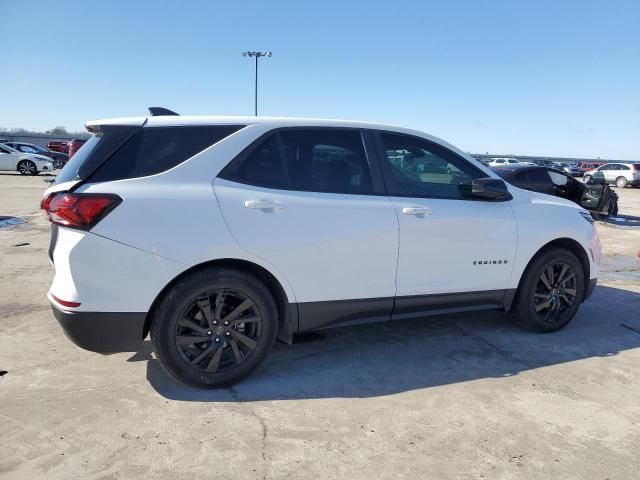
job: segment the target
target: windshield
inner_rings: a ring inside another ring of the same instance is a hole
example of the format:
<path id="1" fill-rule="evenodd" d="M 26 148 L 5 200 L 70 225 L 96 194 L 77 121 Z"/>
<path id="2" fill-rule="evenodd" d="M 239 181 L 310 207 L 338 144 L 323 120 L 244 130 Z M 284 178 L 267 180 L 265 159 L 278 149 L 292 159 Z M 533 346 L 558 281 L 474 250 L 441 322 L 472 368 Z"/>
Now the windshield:
<path id="1" fill-rule="evenodd" d="M 58 175 L 54 183 L 57 184 L 78 179 L 77 175 L 80 168 L 94 150 L 102 138 L 102 135 L 93 135 L 73 156 Z"/>

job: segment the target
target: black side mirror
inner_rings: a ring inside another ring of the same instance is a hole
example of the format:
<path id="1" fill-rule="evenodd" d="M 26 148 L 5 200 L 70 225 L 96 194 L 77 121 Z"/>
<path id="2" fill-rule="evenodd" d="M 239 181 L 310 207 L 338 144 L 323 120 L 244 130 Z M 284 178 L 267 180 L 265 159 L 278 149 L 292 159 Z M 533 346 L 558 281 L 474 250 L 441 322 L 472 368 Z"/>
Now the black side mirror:
<path id="1" fill-rule="evenodd" d="M 472 181 L 470 196 L 494 200 L 510 200 L 513 198 L 508 189 L 504 181 L 500 179 L 490 178 L 480 178 Z"/>

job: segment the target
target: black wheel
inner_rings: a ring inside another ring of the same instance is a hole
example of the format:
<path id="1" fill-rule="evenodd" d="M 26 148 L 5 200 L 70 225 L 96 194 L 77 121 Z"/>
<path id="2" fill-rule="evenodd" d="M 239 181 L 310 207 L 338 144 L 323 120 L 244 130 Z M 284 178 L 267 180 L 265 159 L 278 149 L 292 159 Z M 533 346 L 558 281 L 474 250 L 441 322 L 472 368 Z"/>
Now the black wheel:
<path id="1" fill-rule="evenodd" d="M 36 165 L 32 162 L 28 160 L 23 160 L 18 163 L 17 168 L 21 175 L 37 175 L 38 171 Z"/>
<path id="2" fill-rule="evenodd" d="M 154 310 L 150 334 L 155 353 L 161 365 L 173 378 L 187 385 L 202 388 L 214 388 L 232 384 L 250 373 L 260 365 L 273 345 L 277 332 L 277 310 L 275 302 L 268 289 L 255 276 L 239 271 L 225 268 L 203 270 L 192 274 L 179 281 L 172 287 Z"/>
<path id="3" fill-rule="evenodd" d="M 616 216 L 618 213 L 618 204 L 616 199 L 614 198 L 610 198 L 608 205 L 607 212 L 608 212 L 608 216 Z"/>
<path id="4" fill-rule="evenodd" d="M 573 318 L 583 298 L 584 292 L 584 275 L 582 266 L 576 257 L 569 251 L 557 248 L 545 251 L 533 260 L 526 270 L 518 290 L 512 310 L 512 314 L 516 322 L 530 330 L 540 332 L 550 332 L 558 330 L 563 327 Z"/>
<path id="5" fill-rule="evenodd" d="M 623 176 L 621 176 L 617 178 L 615 183 L 617 187 L 621 188 L 625 188 L 626 187 L 628 182 L 626 178 Z"/>

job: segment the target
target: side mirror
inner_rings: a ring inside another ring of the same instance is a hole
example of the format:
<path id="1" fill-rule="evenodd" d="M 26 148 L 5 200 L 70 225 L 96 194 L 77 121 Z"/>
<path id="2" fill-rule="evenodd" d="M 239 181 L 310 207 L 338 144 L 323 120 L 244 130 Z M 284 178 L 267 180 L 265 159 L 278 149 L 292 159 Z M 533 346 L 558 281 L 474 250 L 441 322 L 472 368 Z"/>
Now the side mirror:
<path id="1" fill-rule="evenodd" d="M 606 183 L 605 177 L 603 172 L 599 171 L 595 171 L 592 177 L 588 183 L 592 185 L 605 185 Z"/>
<path id="2" fill-rule="evenodd" d="M 489 178 L 482 178 L 472 180 L 470 196 L 494 200 L 511 200 L 513 197 L 509 192 L 505 182 L 501 179 Z"/>

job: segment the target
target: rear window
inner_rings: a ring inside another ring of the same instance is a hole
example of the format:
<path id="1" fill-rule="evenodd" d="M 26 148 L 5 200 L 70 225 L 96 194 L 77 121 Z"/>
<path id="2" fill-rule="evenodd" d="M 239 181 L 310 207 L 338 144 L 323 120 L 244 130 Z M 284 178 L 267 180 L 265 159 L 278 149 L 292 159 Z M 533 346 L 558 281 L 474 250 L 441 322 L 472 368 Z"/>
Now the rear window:
<path id="1" fill-rule="evenodd" d="M 65 165 L 59 174 L 58 174 L 54 183 L 58 184 L 74 180 L 78 180 L 78 172 L 80 168 L 92 154 L 102 139 L 102 135 L 92 135 L 85 143 L 71 158 Z"/>
<path id="2" fill-rule="evenodd" d="M 100 182 L 142 177 L 156 174 L 169 170 L 242 128 L 238 125 L 220 125 L 214 126 L 149 127 L 140 129 L 121 147 L 91 176 L 90 181 L 95 182 Z M 79 150 L 85 149 L 86 145 Z"/>

